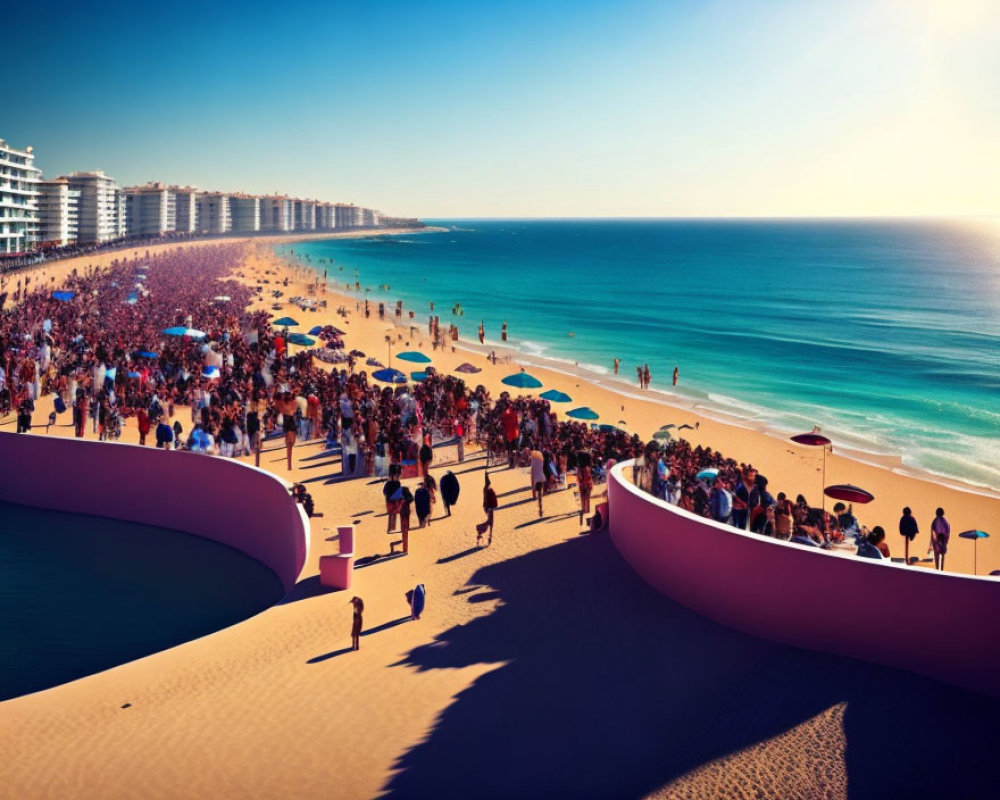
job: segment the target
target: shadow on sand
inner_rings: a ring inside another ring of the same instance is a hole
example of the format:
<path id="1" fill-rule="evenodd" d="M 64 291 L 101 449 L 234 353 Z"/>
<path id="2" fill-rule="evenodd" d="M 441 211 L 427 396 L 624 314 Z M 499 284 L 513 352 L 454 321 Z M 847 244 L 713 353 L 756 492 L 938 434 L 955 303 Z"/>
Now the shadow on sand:
<path id="1" fill-rule="evenodd" d="M 820 752 L 824 741 L 801 737 L 789 745 L 829 762 L 846 761 L 850 798 L 996 797 L 995 754 L 1000 746 L 1000 703 L 909 674 L 846 659 L 783 647 L 726 629 L 673 603 L 643 583 L 620 558 L 606 535 L 571 540 L 478 570 L 468 581 L 478 590 L 467 601 L 503 600 L 489 615 L 447 630 L 432 642 L 414 649 L 399 663 L 430 671 L 490 662 L 499 666 L 478 679 L 443 711 L 429 735 L 400 757 L 383 792 L 396 798 L 639 797 L 655 791 L 697 767 L 783 733 L 840 703 L 844 705 L 843 731 L 847 753 Z M 789 602 L 815 603 L 819 626 L 824 613 L 836 613 L 835 598 L 789 598 Z M 755 796 L 753 775 L 739 776 L 743 795 Z M 796 787 L 803 798 L 821 795 L 822 785 Z M 719 796 L 730 796 L 733 785 L 718 788 Z"/>

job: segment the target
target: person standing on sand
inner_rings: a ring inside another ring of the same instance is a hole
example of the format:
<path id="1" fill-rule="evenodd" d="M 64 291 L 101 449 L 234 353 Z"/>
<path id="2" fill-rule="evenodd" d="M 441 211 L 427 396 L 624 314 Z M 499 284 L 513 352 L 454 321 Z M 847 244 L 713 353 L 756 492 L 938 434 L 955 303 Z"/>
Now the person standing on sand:
<path id="1" fill-rule="evenodd" d="M 425 479 L 429 473 L 429 469 L 433 459 L 433 449 L 431 443 L 431 433 L 425 435 L 423 443 L 419 450 L 419 460 L 420 476 Z"/>
<path id="2" fill-rule="evenodd" d="M 477 546 L 481 546 L 483 534 L 488 532 L 487 547 L 491 546 L 494 520 L 494 512 L 498 505 L 498 499 L 496 494 L 491 485 L 488 474 L 485 479 L 485 483 L 483 493 L 483 508 L 486 514 L 486 520 L 477 526 Z"/>
<path id="3" fill-rule="evenodd" d="M 430 525 L 431 501 L 431 495 L 425 484 L 422 481 L 414 494 L 414 504 L 420 528 Z"/>
<path id="4" fill-rule="evenodd" d="M 945 567 L 945 557 L 950 536 L 950 525 L 945 517 L 943 508 L 936 508 L 935 517 L 931 524 L 931 543 L 934 556 L 935 570 L 939 570 L 943 571 Z"/>
<path id="5" fill-rule="evenodd" d="M 651 376 L 649 368 L 648 363 L 644 365 L 643 374 L 643 380 L 644 388 L 648 389 L 650 384 Z"/>
<path id="6" fill-rule="evenodd" d="M 518 437 L 519 437 L 519 427 L 517 413 L 511 403 L 508 403 L 501 414 L 501 423 L 504 429 L 505 440 L 508 458 L 508 469 L 514 468 Z"/>
<path id="7" fill-rule="evenodd" d="M 445 509 L 446 516 L 451 516 L 451 506 L 455 505 L 459 496 L 460 490 L 459 480 L 450 470 L 441 478 L 440 485 L 441 494 Z"/>
<path id="8" fill-rule="evenodd" d="M 904 563 L 910 564 L 909 549 L 910 543 L 915 539 L 919 532 L 918 524 L 909 507 L 904 507 L 902 511 L 903 515 L 899 522 L 899 532 L 904 538 Z"/>
<path id="9" fill-rule="evenodd" d="M 364 604 L 361 598 L 356 596 L 351 599 L 350 603 L 353 607 L 353 616 L 351 633 L 352 645 L 352 649 L 356 651 L 360 649 L 359 639 L 362 631 Z"/>
<path id="10" fill-rule="evenodd" d="M 675 365 L 673 372 L 672 386 L 676 386 L 677 385 L 679 374 L 679 368 Z"/>
<path id="11" fill-rule="evenodd" d="M 503 342 L 507 342 L 507 324 L 505 320 L 502 324 L 501 334 L 501 338 Z"/>
<path id="12" fill-rule="evenodd" d="M 478 329 L 478 336 L 480 344 L 483 344 L 485 335 L 484 321 L 482 321 Z"/>
<path id="13" fill-rule="evenodd" d="M 296 439 L 297 427 L 295 415 L 298 409 L 298 404 L 292 392 L 286 391 L 280 397 L 275 404 L 278 412 L 282 414 L 286 449 L 287 466 L 288 470 L 292 471 L 292 452 Z"/>
<path id="14" fill-rule="evenodd" d="M 615 375 L 619 374 L 620 360 L 620 358 L 616 357 L 614 359 L 614 373 Z"/>
<path id="15" fill-rule="evenodd" d="M 392 533 L 395 527 L 396 521 L 396 517 L 399 513 L 402 502 L 401 484 L 394 475 L 390 475 L 389 479 L 385 483 L 382 490 L 386 502 L 387 524 L 387 534 Z"/>
<path id="16" fill-rule="evenodd" d="M 641 366 L 637 366 L 637 378 L 640 389 L 643 388 L 643 371 Z"/>
<path id="17" fill-rule="evenodd" d="M 590 512 L 590 499 L 593 488 L 593 477 L 591 469 L 591 456 L 590 452 L 585 450 L 578 454 L 576 471 L 578 492 L 581 505 L 579 515 L 579 521 L 582 526 L 584 519 L 584 515 Z"/>
<path id="18" fill-rule="evenodd" d="M 542 499 L 546 482 L 545 469 L 545 460 L 543 454 L 537 450 L 531 450 L 530 454 L 531 462 L 531 487 L 533 499 L 537 497 L 538 505 L 538 516 L 543 517 Z"/>

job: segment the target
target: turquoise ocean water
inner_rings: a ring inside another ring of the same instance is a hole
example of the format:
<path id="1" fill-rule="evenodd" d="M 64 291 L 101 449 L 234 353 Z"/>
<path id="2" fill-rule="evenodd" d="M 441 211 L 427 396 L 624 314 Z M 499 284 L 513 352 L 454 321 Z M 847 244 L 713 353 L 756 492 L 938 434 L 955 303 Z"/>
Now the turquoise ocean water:
<path id="1" fill-rule="evenodd" d="M 899 455 L 908 466 L 1000 489 L 1000 221 L 436 220 L 446 232 L 302 243 L 277 248 L 285 255 L 290 249 L 336 281 L 354 281 L 355 270 L 372 300 L 404 301 L 425 325 L 431 300 L 443 323 L 458 322 L 463 338 L 474 338 L 480 320 L 485 320 L 487 340 L 499 342 L 500 323 L 507 320 L 511 344 L 528 353 L 567 360 L 608 375 L 614 356 L 622 358 L 621 378 L 635 386 L 635 366 L 648 362 L 656 388 L 703 409 L 732 415 L 779 432 L 799 432 L 817 425 L 837 443 L 869 453 Z M 679 387 L 669 385 L 674 365 L 680 367 Z M 456 302 L 465 310 L 461 318 L 449 313 Z"/>

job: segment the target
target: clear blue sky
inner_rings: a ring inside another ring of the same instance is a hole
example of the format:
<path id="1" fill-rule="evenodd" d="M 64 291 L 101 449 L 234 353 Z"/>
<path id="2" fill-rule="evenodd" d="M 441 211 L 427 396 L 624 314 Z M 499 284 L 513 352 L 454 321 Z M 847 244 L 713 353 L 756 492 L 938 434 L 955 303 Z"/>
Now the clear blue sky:
<path id="1" fill-rule="evenodd" d="M 5 88 L 0 135 L 15 146 L 33 145 L 45 175 L 100 167 L 126 184 L 158 180 L 223 190 L 274 191 L 375 206 L 389 213 L 425 216 L 620 216 L 1000 213 L 1000 4 L 994 0 L 842 0 L 838 3 L 778 0 L 565 2 L 387 2 L 362 3 L 240 2 L 26 3 L 13 16 L 17 34 L 4 36 Z"/>

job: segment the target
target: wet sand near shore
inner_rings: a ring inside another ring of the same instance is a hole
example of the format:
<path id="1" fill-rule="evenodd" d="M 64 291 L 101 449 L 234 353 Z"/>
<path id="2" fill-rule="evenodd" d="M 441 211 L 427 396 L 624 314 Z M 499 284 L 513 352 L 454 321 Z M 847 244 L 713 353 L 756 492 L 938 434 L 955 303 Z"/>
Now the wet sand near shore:
<path id="1" fill-rule="evenodd" d="M 281 603 L 235 627 L 69 684 L 0 704 L 0 797 L 564 797 L 991 797 L 999 703 L 898 671 L 775 645 L 718 626 L 669 601 L 644 584 L 618 556 L 607 536 L 584 534 L 571 488 L 548 496 L 540 519 L 523 470 L 488 469 L 501 503 L 492 547 L 474 547 L 486 461 L 473 447 L 460 465 L 453 446 L 438 446 L 432 472 L 455 471 L 462 493 L 449 519 L 436 506 L 430 528 L 411 531 L 410 555 L 390 559 L 381 487 L 373 478 L 341 482 L 339 458 L 325 456 L 318 440 L 297 445 L 290 474 L 280 440 L 266 442 L 260 465 L 285 479 L 305 482 L 323 516 L 312 519 L 311 551 L 297 588 Z M 665 422 L 700 424 L 683 435 L 759 465 L 774 489 L 818 498 L 819 455 L 755 432 L 617 393 L 574 376 L 531 366 L 546 387 L 561 389 L 608 420 L 647 436 Z M 827 462 L 827 482 L 854 482 L 876 493 L 876 502 L 858 512 L 864 523 L 885 525 L 893 555 L 902 554 L 894 522 L 903 504 L 912 505 L 924 532 L 936 504 L 946 507 L 954 532 L 998 520 L 996 499 L 935 486 L 834 455 Z M 416 334 L 356 312 L 354 299 L 328 291 L 322 314 L 284 308 L 307 328 L 328 322 L 346 330 L 345 343 L 387 362 L 386 334 L 396 337 L 394 350 L 423 349 L 442 372 L 468 360 L 484 369 L 469 382 L 485 384 L 496 398 L 515 363 L 492 365 L 470 350 L 431 350 L 425 317 L 415 319 Z M 358 567 L 351 591 L 328 593 L 318 585 L 318 557 L 336 550 L 336 526 L 355 523 Z M 252 282 L 268 268 L 301 280 L 261 244 L 242 270 Z M 358 653 L 349 650 L 352 595 L 365 598 L 365 630 Z M 409 621 L 404 593 L 420 581 L 427 586 L 428 608 L 419 621 Z M 971 543 L 953 538 L 948 568 L 972 570 Z M 980 545 L 979 572 L 1000 567 L 1000 554 L 990 540 Z M 816 623 L 837 610 L 837 598 L 816 597 Z M 37 405 L 36 422 L 49 413 L 45 398 Z M 284 289 L 285 295 L 307 294 L 302 284 Z M 178 408 L 178 418 L 189 428 L 189 411 Z M 0 430 L 14 430 L 11 418 L 0 420 Z M 131 420 L 122 438 L 137 438 Z M 73 435 L 61 424 L 50 435 Z"/>

